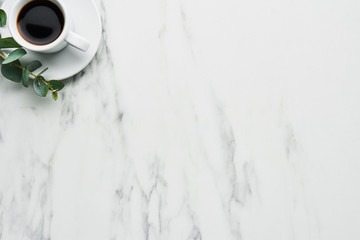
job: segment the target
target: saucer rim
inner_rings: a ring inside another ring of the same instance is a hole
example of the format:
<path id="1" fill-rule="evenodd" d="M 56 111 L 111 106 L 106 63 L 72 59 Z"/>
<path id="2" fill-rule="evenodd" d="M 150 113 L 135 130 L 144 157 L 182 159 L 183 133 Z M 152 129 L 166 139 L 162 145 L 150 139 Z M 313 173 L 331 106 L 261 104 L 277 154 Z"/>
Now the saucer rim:
<path id="1" fill-rule="evenodd" d="M 99 39 L 96 43 L 96 44 L 92 45 L 95 49 L 93 54 L 92 54 L 88 57 L 84 58 L 84 59 L 77 69 L 77 70 L 73 71 L 69 71 L 69 73 L 65 74 L 63 74 L 59 77 L 53 77 L 54 79 L 62 81 L 70 78 L 78 74 L 82 71 L 92 62 L 96 55 L 99 49 L 101 43 L 103 39 L 102 36 L 102 27 L 103 25 L 101 15 L 98 7 L 94 0 L 88 1 L 90 5 L 91 4 L 95 11 L 97 16 L 96 18 L 100 26 Z M 11 2 L 7 4 L 9 4 L 9 8 L 11 8 L 12 4 L 14 4 L 16 0 L 4 0 L 2 4 L 0 6 L 1 9 L 3 9 L 3 5 L 7 2 Z M 11 35 L 7 24 L 4 28 L 5 28 L 9 35 L 10 37 Z M 52 55 L 56 55 L 58 53 L 47 53 Z M 70 46 L 68 46 L 64 49 L 60 51 L 66 51 L 66 49 Z M 51 72 L 51 70 L 48 71 Z"/>

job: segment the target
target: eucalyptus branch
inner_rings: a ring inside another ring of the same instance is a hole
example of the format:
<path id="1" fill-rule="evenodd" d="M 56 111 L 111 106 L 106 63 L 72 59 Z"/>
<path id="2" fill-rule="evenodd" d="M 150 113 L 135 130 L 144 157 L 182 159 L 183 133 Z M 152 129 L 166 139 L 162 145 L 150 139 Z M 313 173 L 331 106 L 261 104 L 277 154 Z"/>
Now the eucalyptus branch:
<path id="1" fill-rule="evenodd" d="M 22 70 L 25 70 L 25 68 L 14 63 L 9 63 L 11 64 Z M 36 78 L 38 76 L 34 74 L 35 73 L 29 72 L 29 74 Z M 8 57 L 6 57 L 1 53 L 0 54 L 0 58 L 1 56 L 4 60 Z"/>
<path id="2" fill-rule="evenodd" d="M 29 81 L 29 76 L 33 76 L 33 88 L 36 94 L 43 97 L 46 97 L 49 90 L 52 92 L 52 96 L 55 101 L 58 97 L 58 91 L 62 90 L 65 85 L 60 81 L 54 80 L 48 81 L 41 75 L 49 68 L 46 68 L 36 75 L 34 71 L 40 68 L 42 65 L 39 61 L 35 60 L 24 66 L 21 65 L 20 58 L 28 53 L 12 38 L 0 38 L 0 56 L 3 60 L 1 66 L 1 72 L 4 77 L 12 81 L 17 82 L 22 82 L 24 87 L 28 87 Z M 6 13 L 0 8 L 0 27 L 3 27 L 6 23 Z M 15 49 L 8 55 L 1 51 L 3 49 Z"/>

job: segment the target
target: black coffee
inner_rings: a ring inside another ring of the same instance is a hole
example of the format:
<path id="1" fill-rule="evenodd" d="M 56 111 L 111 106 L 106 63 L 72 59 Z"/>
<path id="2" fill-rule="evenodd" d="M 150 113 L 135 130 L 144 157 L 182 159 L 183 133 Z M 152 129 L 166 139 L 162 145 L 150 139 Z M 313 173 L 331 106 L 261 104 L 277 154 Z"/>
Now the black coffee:
<path id="1" fill-rule="evenodd" d="M 56 40 L 60 35 L 63 29 L 64 25 L 64 17 L 62 12 L 57 5 L 48 0 L 33 0 L 24 6 L 19 13 L 18 17 L 17 22 L 18 29 L 23 38 L 27 41 L 33 44 L 40 45 L 45 45 L 50 43 Z"/>

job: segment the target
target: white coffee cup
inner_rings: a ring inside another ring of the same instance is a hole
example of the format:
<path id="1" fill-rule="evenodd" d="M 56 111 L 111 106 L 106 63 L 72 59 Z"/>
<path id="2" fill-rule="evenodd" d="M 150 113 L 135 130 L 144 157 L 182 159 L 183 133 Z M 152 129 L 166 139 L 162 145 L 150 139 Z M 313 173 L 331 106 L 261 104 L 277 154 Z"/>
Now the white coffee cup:
<path id="1" fill-rule="evenodd" d="M 57 5 L 62 12 L 64 19 L 64 25 L 61 33 L 56 40 L 48 44 L 43 45 L 39 45 L 33 44 L 25 40 L 20 33 L 17 24 L 18 15 L 24 6 L 34 0 L 17 0 L 14 4 L 10 11 L 8 23 L 9 30 L 12 36 L 17 43 L 22 46 L 26 49 L 33 51 L 45 53 L 52 53 L 57 52 L 65 48 L 68 44 L 82 51 L 86 52 L 90 47 L 89 41 L 77 34 L 72 31 L 71 22 L 71 17 L 67 9 L 64 4 L 61 0 L 51 0 L 51 2 Z"/>

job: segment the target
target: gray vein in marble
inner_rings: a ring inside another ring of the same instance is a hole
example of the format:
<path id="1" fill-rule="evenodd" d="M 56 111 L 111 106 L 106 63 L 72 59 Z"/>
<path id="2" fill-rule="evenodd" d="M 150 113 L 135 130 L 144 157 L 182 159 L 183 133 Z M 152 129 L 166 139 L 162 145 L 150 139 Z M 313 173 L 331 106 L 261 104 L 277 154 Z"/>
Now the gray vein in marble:
<path id="1" fill-rule="evenodd" d="M 101 0 L 100 3 L 100 8 L 102 23 L 102 33 L 103 39 L 101 45 L 103 46 L 101 46 L 103 50 L 98 52 L 100 53 L 96 55 L 97 60 L 99 61 L 99 58 L 97 57 L 101 56 L 105 57 L 107 61 L 107 64 L 110 64 L 112 71 L 114 71 L 114 63 L 112 58 L 112 54 L 108 45 L 107 40 L 108 42 L 107 25 L 106 9 L 105 5 L 104 0 Z M 105 54 L 101 54 L 102 51 L 106 53 Z"/>
<path id="2" fill-rule="evenodd" d="M 183 31 L 184 33 L 192 55 L 193 59 L 195 59 L 194 49 L 192 45 L 192 36 L 186 14 L 183 6 L 181 4 L 180 8 L 180 12 L 182 25 Z"/>
<path id="3" fill-rule="evenodd" d="M 291 155 L 298 152 L 303 152 L 301 146 L 295 137 L 293 128 L 292 127 L 289 123 L 286 127 L 286 133 L 287 131 L 286 138 L 286 157 L 288 161 L 290 161 L 292 160 Z"/>
<path id="4" fill-rule="evenodd" d="M 63 98 L 51 105 L 25 101 L 33 98 L 15 98 L 11 91 L 20 89 L 10 82 L 1 81 L 0 144 L 0 240 L 48 240 L 52 239 L 79 240 L 127 239 L 170 240 L 298 239 L 317 240 L 338 230 L 348 234 L 357 234 L 355 222 L 328 218 L 333 206 L 336 213 L 353 211 L 359 195 L 351 189 L 339 189 L 356 179 L 356 165 L 343 166 L 334 159 L 320 159 L 327 147 L 349 147 L 337 142 L 330 142 L 322 135 L 331 130 L 332 125 L 322 126 L 331 107 L 341 107 L 337 101 L 334 106 L 326 105 L 315 91 L 312 99 L 297 93 L 295 86 L 310 93 L 308 86 L 320 87 L 318 80 L 296 75 L 285 63 L 293 49 L 280 40 L 287 37 L 294 38 L 293 26 L 282 18 L 281 1 L 271 3 L 274 8 L 258 8 L 258 3 L 230 1 L 174 1 L 160 0 L 152 3 L 134 1 L 98 0 L 103 24 L 103 41 L 95 58 L 88 67 L 68 81 Z M 340 179 L 341 184 L 321 188 L 331 178 L 338 168 L 354 176 Z M 306 36 L 317 34 L 316 42 L 321 37 L 310 21 L 308 25 L 301 26 Z M 302 38 L 297 41 L 307 48 L 314 43 Z M 312 115 L 303 116 L 304 106 L 310 106 Z M 279 98 L 283 91 L 291 97 L 283 102 Z M 43 142 L 36 136 L 45 127 L 51 131 L 42 132 Z M 326 197 L 338 193 L 331 188 L 341 191 L 334 200 Z M 33 126 L 26 131 L 22 119 Z M 349 102 L 348 111 L 354 113 L 355 106 Z M 342 132 L 333 137 L 348 138 Z M 317 100 L 316 107 L 311 106 L 311 100 Z M 122 21 L 123 28 L 118 28 L 117 21 Z M 123 44 L 134 44 L 129 50 Z M 304 70 L 311 70 L 309 66 L 303 64 Z M 254 21 L 254 15 L 251 11 L 259 13 Z M 333 124 L 345 119 L 339 117 Z M 345 200 L 350 206 L 341 205 Z M 279 101 L 283 104 L 279 113 Z M 359 155 L 355 150 L 351 157 Z M 18 149 L 19 138 L 22 144 Z M 142 73 L 131 74 L 137 70 Z"/>
<path id="5" fill-rule="evenodd" d="M 202 240 L 202 236 L 200 231 L 199 228 L 198 228 L 194 226 L 190 235 L 188 239 L 189 240 Z"/>
<path id="6" fill-rule="evenodd" d="M 187 208 L 187 212 L 190 218 L 191 222 L 193 226 L 191 230 L 190 234 L 188 238 L 188 240 L 202 240 L 202 235 L 201 230 L 198 225 L 196 215 L 189 205 L 187 205 L 186 210 Z"/>
<path id="7" fill-rule="evenodd" d="M 111 217 L 112 226 L 111 239 L 118 239 L 118 236 L 117 229 L 120 224 L 122 225 L 126 225 L 125 212 L 124 206 L 127 206 L 131 200 L 131 197 L 134 189 L 132 185 L 126 193 L 126 191 L 123 186 L 119 186 L 115 191 L 114 197 L 114 201 L 112 214 Z"/>
<path id="8" fill-rule="evenodd" d="M 240 229 L 240 223 L 238 218 L 238 214 L 235 210 L 235 205 L 239 205 L 240 207 L 244 208 L 248 199 L 256 191 L 252 188 L 256 188 L 256 174 L 251 162 L 248 159 L 246 160 L 235 159 L 235 155 L 237 150 L 237 146 L 234 131 L 228 118 L 225 113 L 223 108 L 216 96 L 213 88 L 212 90 L 212 96 L 217 117 L 221 141 L 223 142 L 224 152 L 224 159 L 227 169 L 229 180 L 228 180 L 232 190 L 230 195 L 224 206 L 226 208 L 229 215 L 229 224 L 236 239 L 242 239 L 242 235 Z"/>
<path id="9" fill-rule="evenodd" d="M 311 199 L 307 192 L 307 188 L 306 184 L 304 180 L 304 175 L 305 159 L 304 154 L 305 152 L 300 140 L 295 133 L 294 127 L 291 121 L 287 120 L 287 114 L 283 100 L 281 100 L 280 107 L 280 121 L 284 130 L 284 148 L 286 159 L 290 168 L 291 168 L 292 175 L 290 179 L 286 179 L 292 184 L 292 188 L 296 188 L 291 190 L 292 197 L 291 212 L 289 218 L 289 222 L 291 226 L 292 238 L 297 240 L 298 230 L 296 229 L 295 218 L 294 213 L 302 208 L 305 215 L 306 220 L 307 232 L 309 238 L 315 236 L 311 236 L 312 232 L 316 235 L 315 238 L 319 240 L 320 234 L 320 229 L 318 220 L 317 215 L 312 206 Z M 315 232 L 311 230 L 310 224 L 314 223 L 317 228 Z"/>
<path id="10" fill-rule="evenodd" d="M 63 94 L 64 101 L 66 100 L 63 106 L 61 115 L 62 119 L 62 124 L 65 129 L 75 123 L 79 111 L 78 106 L 74 100 L 76 97 L 76 91 L 87 90 L 91 91 L 94 94 L 98 95 L 98 101 L 102 104 L 101 111 L 109 114 L 108 110 L 109 106 L 114 106 L 115 112 L 112 112 L 111 120 L 113 119 L 120 123 L 125 115 L 119 104 L 119 98 L 116 73 L 115 72 L 112 53 L 108 44 L 108 35 L 106 9 L 105 2 L 101 0 L 99 3 L 99 10 L 102 22 L 102 39 L 97 53 L 92 61 L 84 70 L 67 81 L 68 88 Z M 104 82 L 99 80 L 103 78 L 112 83 L 112 88 L 105 89 Z M 88 78 L 88 76 L 94 74 L 96 77 Z M 97 90 L 101 89 L 101 91 Z"/>
<path id="11" fill-rule="evenodd" d="M 100 7 L 102 22 L 102 34 L 103 38 L 102 45 L 101 47 L 105 50 L 105 54 L 103 54 L 103 57 L 106 57 L 107 63 L 108 64 L 110 65 L 110 69 L 112 77 L 111 80 L 112 80 L 114 92 L 113 91 L 114 97 L 114 102 L 116 106 L 117 111 L 118 111 L 117 115 L 121 122 L 123 118 L 124 113 L 123 113 L 119 104 L 119 97 L 116 91 L 115 92 L 116 86 L 116 74 L 114 68 L 114 63 L 113 59 L 112 54 L 108 45 L 108 37 L 106 10 L 104 2 L 104 0 L 100 0 Z M 96 58 L 98 59 L 99 54 L 97 54 Z M 99 53 L 101 52 L 100 50 Z"/>
<path id="12" fill-rule="evenodd" d="M 5 211 L 7 215 L 7 219 L 11 222 L 12 226 L 8 226 L 10 229 L 19 227 L 23 225 L 23 232 L 17 232 L 28 239 L 50 239 L 50 229 L 52 216 L 51 203 L 51 195 L 52 175 L 51 166 L 52 162 L 51 160 L 47 163 L 42 163 L 36 154 L 32 154 L 31 158 L 24 162 L 29 170 L 23 173 L 21 177 L 22 190 L 21 195 L 13 195 L 10 206 Z M 25 206 L 27 210 L 25 213 L 26 216 L 21 216 L 18 214 L 25 214 L 20 212 L 20 209 L 24 208 Z"/>
<path id="13" fill-rule="evenodd" d="M 143 214 L 144 230 L 145 235 L 145 239 L 148 240 L 150 236 L 150 231 L 155 231 L 155 235 L 156 234 L 160 235 L 162 231 L 161 224 L 161 216 L 162 206 L 161 197 L 166 194 L 167 184 L 165 180 L 161 175 L 159 171 L 160 171 L 159 159 L 155 158 L 154 162 L 152 163 L 151 170 L 151 180 L 153 182 L 149 190 L 147 191 L 141 187 L 139 180 L 137 180 L 141 190 L 144 203 L 145 207 Z M 154 194 L 159 195 L 160 199 L 158 203 L 159 207 L 158 212 L 158 223 L 152 223 L 149 219 L 149 206 Z M 155 227 L 158 226 L 158 229 Z"/>
<path id="14" fill-rule="evenodd" d="M 40 206 L 38 207 L 42 210 L 34 210 L 33 217 L 34 220 L 32 222 L 36 222 L 35 219 L 38 218 L 37 214 L 42 213 L 41 219 L 38 225 L 34 230 L 30 232 L 32 236 L 30 239 L 50 239 L 51 229 L 52 215 L 53 217 L 52 210 L 52 200 L 51 195 L 52 197 L 51 191 L 52 187 L 53 171 L 52 169 L 54 157 L 56 150 L 54 150 L 50 157 L 48 163 L 38 162 L 39 166 L 45 174 L 43 181 L 39 185 L 39 197 L 38 195 Z M 36 181 L 34 178 L 32 181 Z M 38 158 L 33 158 L 36 159 Z"/>
<path id="15" fill-rule="evenodd" d="M 223 108 L 220 105 L 219 101 L 217 100 L 213 90 L 213 97 L 215 105 L 217 115 L 218 119 L 218 124 L 221 137 L 223 144 L 226 149 L 225 152 L 226 156 L 225 157 L 225 161 L 229 175 L 229 181 L 232 186 L 232 192 L 229 200 L 228 211 L 231 212 L 230 203 L 234 201 L 239 204 L 244 206 L 247 195 L 252 193 L 249 179 L 246 177 L 248 176 L 247 171 L 247 165 L 246 161 L 243 165 L 244 180 L 243 187 L 245 187 L 242 195 L 240 197 L 239 186 L 238 187 L 239 181 L 237 172 L 237 168 L 235 160 L 236 145 L 236 141 L 232 127 L 227 117 L 224 112 Z"/>

